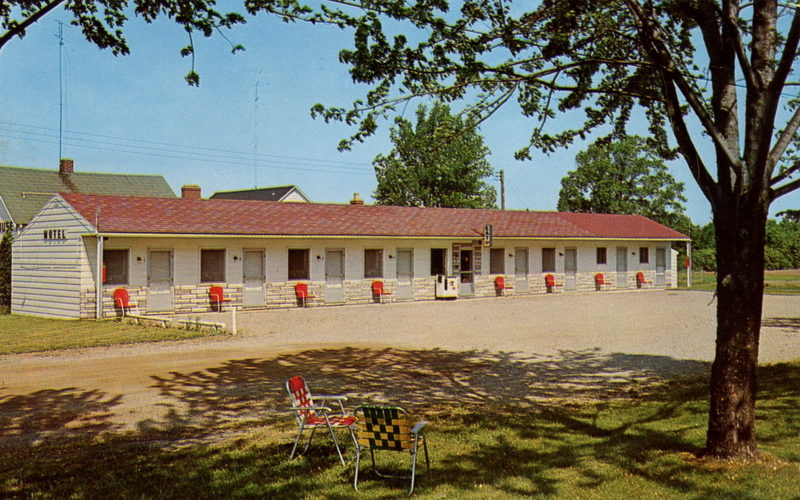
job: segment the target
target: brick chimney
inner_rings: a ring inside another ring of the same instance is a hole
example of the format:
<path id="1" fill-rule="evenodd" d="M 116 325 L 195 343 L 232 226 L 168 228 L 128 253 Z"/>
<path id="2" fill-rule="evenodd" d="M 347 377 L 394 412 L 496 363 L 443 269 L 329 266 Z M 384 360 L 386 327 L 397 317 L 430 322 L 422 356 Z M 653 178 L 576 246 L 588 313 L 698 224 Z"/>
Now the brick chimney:
<path id="1" fill-rule="evenodd" d="M 181 189 L 182 199 L 201 199 L 201 187 L 198 185 L 183 185 Z"/>
<path id="2" fill-rule="evenodd" d="M 64 175 L 72 174 L 74 167 L 74 159 L 61 158 L 59 164 L 59 174 Z"/>
<path id="3" fill-rule="evenodd" d="M 353 199 L 349 201 L 351 205 L 364 205 L 364 201 L 359 197 L 359 193 L 354 193 Z"/>

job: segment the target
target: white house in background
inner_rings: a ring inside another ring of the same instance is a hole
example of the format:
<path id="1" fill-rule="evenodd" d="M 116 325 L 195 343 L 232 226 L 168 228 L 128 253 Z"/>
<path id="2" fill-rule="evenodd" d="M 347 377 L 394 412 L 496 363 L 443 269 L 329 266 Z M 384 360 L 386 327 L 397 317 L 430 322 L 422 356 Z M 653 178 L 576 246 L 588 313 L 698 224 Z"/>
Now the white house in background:
<path id="1" fill-rule="evenodd" d="M 438 276 L 451 276 L 461 298 L 496 296 L 495 279 L 501 275 L 517 294 L 546 294 L 545 276 L 552 275 L 565 292 L 595 291 L 595 275 L 602 272 L 611 290 L 637 290 L 637 272 L 659 289 L 675 283 L 675 264 L 670 251 L 673 242 L 689 242 L 688 237 L 646 218 L 633 216 L 545 212 L 368 206 L 359 201 L 352 205 L 201 199 L 199 188 L 186 186 L 181 199 L 70 194 L 55 195 L 14 242 L 12 273 L 12 313 L 71 318 L 90 318 L 114 315 L 113 291 L 124 286 L 144 313 L 190 313 L 210 310 L 209 287 L 221 284 L 232 305 L 242 308 L 297 307 L 295 284 L 306 283 L 319 305 L 373 303 L 372 282 L 381 281 L 397 300 L 435 300 Z"/>
<path id="2" fill-rule="evenodd" d="M 312 201 L 296 186 L 292 184 L 287 186 L 267 187 L 245 190 L 227 191 L 215 192 L 209 199 L 228 199 L 239 200 L 262 201 L 295 202 L 307 203 Z"/>

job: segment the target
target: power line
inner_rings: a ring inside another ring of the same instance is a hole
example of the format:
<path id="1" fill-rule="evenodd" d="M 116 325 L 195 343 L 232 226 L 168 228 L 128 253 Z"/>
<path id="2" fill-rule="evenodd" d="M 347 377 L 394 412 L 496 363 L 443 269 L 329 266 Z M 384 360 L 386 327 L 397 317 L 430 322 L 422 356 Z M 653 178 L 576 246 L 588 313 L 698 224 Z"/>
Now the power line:
<path id="1" fill-rule="evenodd" d="M 256 168 L 272 168 L 288 167 L 299 170 L 357 175 L 372 174 L 372 167 L 361 163 L 313 158 L 266 154 L 256 154 L 233 150 L 218 149 L 199 146 L 189 146 L 138 139 L 133 139 L 82 132 L 67 131 L 64 137 L 65 144 L 86 149 L 134 154 L 153 157 L 188 160 L 213 164 L 224 164 L 240 166 L 255 164 Z M 47 127 L 34 126 L 0 121 L 0 136 L 13 139 L 45 143 L 53 143 L 57 141 L 55 131 Z M 259 166 L 259 160 L 266 164 Z"/>

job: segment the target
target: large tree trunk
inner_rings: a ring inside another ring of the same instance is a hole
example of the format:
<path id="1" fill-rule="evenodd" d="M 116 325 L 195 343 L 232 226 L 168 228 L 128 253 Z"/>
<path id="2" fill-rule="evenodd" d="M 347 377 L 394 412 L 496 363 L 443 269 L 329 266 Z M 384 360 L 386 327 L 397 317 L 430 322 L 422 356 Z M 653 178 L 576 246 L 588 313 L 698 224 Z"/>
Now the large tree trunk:
<path id="1" fill-rule="evenodd" d="M 756 376 L 763 297 L 765 233 L 767 214 L 766 203 L 756 203 L 746 207 L 729 207 L 715 212 L 717 251 L 717 326 L 716 355 L 712 368 L 710 387 L 710 407 L 706 451 L 707 455 L 724 458 L 750 458 L 758 455 L 755 428 Z"/>

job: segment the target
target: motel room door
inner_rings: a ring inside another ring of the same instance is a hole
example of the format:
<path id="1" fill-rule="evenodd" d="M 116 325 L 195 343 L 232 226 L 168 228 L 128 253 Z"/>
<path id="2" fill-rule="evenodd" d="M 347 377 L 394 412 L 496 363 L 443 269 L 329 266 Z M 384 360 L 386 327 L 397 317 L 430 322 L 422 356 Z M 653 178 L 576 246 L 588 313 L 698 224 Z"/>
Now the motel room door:
<path id="1" fill-rule="evenodd" d="M 148 276 L 147 299 L 146 309 L 148 313 L 157 311 L 172 312 L 174 308 L 173 301 L 173 254 L 171 250 L 149 250 L 148 255 Z"/>
<path id="2" fill-rule="evenodd" d="M 527 248 L 515 248 L 515 276 L 516 278 L 515 283 L 516 293 L 528 293 L 529 289 L 528 277 L 529 269 L 529 253 Z"/>
<path id="3" fill-rule="evenodd" d="M 564 288 L 565 290 L 577 290 L 577 285 L 576 279 L 577 271 L 577 248 L 565 248 L 565 252 L 564 269 L 565 273 Z"/>
<path id="4" fill-rule="evenodd" d="M 397 299 L 413 299 L 413 249 L 398 249 L 396 266 L 397 270 L 397 283 L 395 291 L 395 295 Z"/>
<path id="5" fill-rule="evenodd" d="M 248 307 L 252 307 L 265 306 L 266 302 L 265 289 L 265 273 L 264 250 L 244 250 L 243 255 L 243 306 Z"/>
<path id="6" fill-rule="evenodd" d="M 460 276 L 459 295 L 466 296 L 470 296 L 474 295 L 474 276 L 473 249 L 459 249 L 459 264 Z"/>
<path id="7" fill-rule="evenodd" d="M 340 303 L 345 301 L 344 284 L 344 250 L 338 249 L 333 250 L 327 249 L 325 256 L 325 274 L 326 278 L 325 285 L 325 303 Z"/>
<path id="8" fill-rule="evenodd" d="M 628 270 L 627 247 L 616 247 L 616 272 L 617 270 L 616 285 L 617 288 L 628 288 Z"/>
<path id="9" fill-rule="evenodd" d="M 666 276 L 665 272 L 666 268 L 666 248 L 656 248 L 656 273 L 655 286 L 662 287 L 666 286 Z"/>

